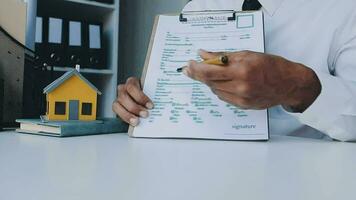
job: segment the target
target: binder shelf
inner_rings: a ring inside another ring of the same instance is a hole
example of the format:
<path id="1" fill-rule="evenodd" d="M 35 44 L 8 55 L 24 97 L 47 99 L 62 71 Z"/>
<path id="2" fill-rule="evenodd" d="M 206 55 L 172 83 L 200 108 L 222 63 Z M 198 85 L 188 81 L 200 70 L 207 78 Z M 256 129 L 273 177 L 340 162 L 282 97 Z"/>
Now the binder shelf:
<path id="1" fill-rule="evenodd" d="M 28 34 L 33 36 L 28 44 L 33 44 L 36 52 L 44 52 L 46 57 L 55 56 L 49 62 L 48 70 L 53 70 L 55 76 L 59 76 L 72 69 L 77 62 L 81 67 L 81 73 L 98 87 L 103 94 L 98 100 L 98 117 L 113 117 L 115 116 L 111 109 L 111 105 L 116 96 L 118 64 L 119 9 L 119 0 L 113 0 L 113 4 L 103 3 L 98 1 L 78 0 L 32 0 L 28 3 L 34 6 L 28 6 L 29 12 L 35 12 L 37 16 L 32 16 L 29 20 L 29 24 L 37 24 L 33 27 L 29 27 Z M 50 41 L 54 41 L 59 45 L 46 45 Z M 84 47 L 85 51 L 81 51 L 80 47 Z M 53 51 L 58 54 L 51 55 Z M 37 25 L 41 25 L 40 30 Z M 43 59 L 48 60 L 48 58 Z"/>
<path id="2" fill-rule="evenodd" d="M 86 68 L 83 69 L 83 68 L 79 71 L 82 73 L 86 74 L 90 74 L 107 75 L 112 75 L 114 74 L 112 70 L 108 69 L 102 70 Z M 66 72 L 71 70 L 74 68 L 68 67 L 62 67 L 54 66 L 53 69 L 53 71 L 58 72 Z M 48 70 L 50 71 L 51 69 L 52 68 L 48 66 L 47 69 Z"/>

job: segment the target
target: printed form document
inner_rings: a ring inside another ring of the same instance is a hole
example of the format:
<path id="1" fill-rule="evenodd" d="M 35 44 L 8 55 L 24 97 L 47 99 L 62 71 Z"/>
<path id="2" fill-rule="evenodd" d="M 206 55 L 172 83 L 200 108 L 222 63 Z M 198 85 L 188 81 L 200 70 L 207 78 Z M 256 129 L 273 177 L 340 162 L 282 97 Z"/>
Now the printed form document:
<path id="1" fill-rule="evenodd" d="M 151 98 L 155 106 L 147 119 L 141 119 L 138 127 L 130 127 L 129 135 L 135 137 L 164 138 L 192 138 L 234 140 L 269 140 L 267 110 L 244 110 L 219 100 L 206 85 L 188 78 L 182 73 L 177 73 L 176 69 L 185 65 L 190 60 L 201 60 L 197 50 L 202 49 L 214 52 L 232 52 L 244 50 L 249 50 L 257 52 L 264 52 L 264 39 L 263 16 L 262 12 L 238 12 L 216 11 L 214 12 L 194 12 L 175 16 L 161 15 L 157 17 L 145 66 L 142 79 L 144 92 Z"/>

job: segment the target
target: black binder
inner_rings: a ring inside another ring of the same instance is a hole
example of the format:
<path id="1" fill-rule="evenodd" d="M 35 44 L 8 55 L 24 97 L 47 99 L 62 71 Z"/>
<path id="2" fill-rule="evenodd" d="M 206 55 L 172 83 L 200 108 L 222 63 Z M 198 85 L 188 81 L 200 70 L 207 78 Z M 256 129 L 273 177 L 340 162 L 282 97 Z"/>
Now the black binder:
<path id="1" fill-rule="evenodd" d="M 35 45 L 36 51 L 42 59 L 47 60 L 50 66 L 65 66 L 65 62 L 64 55 L 66 46 L 67 32 L 65 24 L 63 19 L 50 17 L 42 17 L 42 37 L 42 41 L 38 40 Z M 41 29 L 39 26 L 38 30 L 36 25 L 36 31 Z M 41 20 L 39 16 L 36 20 Z M 40 25 L 41 23 L 36 23 Z M 38 39 L 41 37 L 39 35 Z"/>
<path id="2" fill-rule="evenodd" d="M 87 56 L 86 53 L 86 49 L 87 44 L 86 39 L 87 38 L 85 29 L 86 27 L 85 23 L 80 21 L 67 21 L 66 25 L 68 28 L 68 36 L 67 47 L 65 55 L 66 65 L 69 67 L 75 67 L 78 63 L 83 69 L 86 65 L 85 61 Z"/>
<path id="3" fill-rule="evenodd" d="M 41 17 L 37 16 L 36 19 L 36 24 L 35 43 L 35 50 L 38 55 L 36 56 L 35 63 L 38 66 L 42 64 L 40 58 L 44 60 L 45 54 L 47 54 L 46 47 L 48 35 L 48 18 Z"/>
<path id="4" fill-rule="evenodd" d="M 88 32 L 88 53 L 87 66 L 91 68 L 101 69 L 105 69 L 106 67 L 106 58 L 105 51 L 103 45 L 103 35 L 102 24 L 89 24 L 87 28 Z"/>

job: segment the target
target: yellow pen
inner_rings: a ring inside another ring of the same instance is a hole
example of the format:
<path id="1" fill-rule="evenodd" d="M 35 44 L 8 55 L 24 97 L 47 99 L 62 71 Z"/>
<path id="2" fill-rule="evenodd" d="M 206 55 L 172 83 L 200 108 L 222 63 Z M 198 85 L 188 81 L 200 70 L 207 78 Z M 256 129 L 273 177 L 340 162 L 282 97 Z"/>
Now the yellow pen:
<path id="1" fill-rule="evenodd" d="M 220 65 L 223 66 L 228 64 L 229 60 L 227 55 L 221 55 L 223 56 L 218 56 L 218 57 L 202 61 L 201 63 L 208 64 L 216 65 Z M 179 68 L 175 71 L 179 72 L 182 72 L 183 70 L 186 66 L 184 67 Z"/>

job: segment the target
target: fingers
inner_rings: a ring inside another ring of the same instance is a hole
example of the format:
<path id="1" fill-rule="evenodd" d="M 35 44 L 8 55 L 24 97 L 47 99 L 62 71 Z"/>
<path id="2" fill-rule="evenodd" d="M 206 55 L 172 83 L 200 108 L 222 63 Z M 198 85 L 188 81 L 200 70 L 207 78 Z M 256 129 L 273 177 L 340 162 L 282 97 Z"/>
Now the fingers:
<path id="1" fill-rule="evenodd" d="M 115 113 L 117 113 L 120 118 L 127 123 L 128 123 L 133 126 L 137 126 L 139 123 L 139 118 L 125 109 L 119 102 L 115 101 L 113 104 L 112 108 Z"/>
<path id="2" fill-rule="evenodd" d="M 183 73 L 187 76 L 191 78 L 202 82 L 205 83 L 208 81 L 228 80 L 232 80 L 233 76 L 228 69 L 228 67 L 222 66 L 213 65 L 201 63 L 199 63 L 195 61 L 191 61 L 188 63 L 188 67 L 184 68 Z"/>
<path id="3" fill-rule="evenodd" d="M 147 109 L 153 109 L 153 104 L 149 98 L 142 92 L 139 80 L 135 78 L 129 78 L 126 83 L 127 84 L 122 84 L 118 86 L 118 96 L 116 100 L 113 104 L 113 111 L 118 114 L 119 117 L 122 118 L 125 122 L 129 123 L 134 126 L 137 126 L 139 122 L 139 117 L 147 118 L 149 114 Z"/>
<path id="4" fill-rule="evenodd" d="M 117 102 L 121 104 L 126 110 L 135 115 L 138 116 L 145 118 L 149 117 L 148 116 L 148 112 L 147 109 L 143 106 L 137 103 L 133 99 L 129 94 L 127 89 L 127 85 L 120 85 L 118 86 L 118 90 L 119 96 L 118 94 Z"/>
<path id="5" fill-rule="evenodd" d="M 215 58 L 216 57 L 223 54 L 224 53 L 214 52 L 210 52 L 200 49 L 198 52 L 198 53 L 202 59 L 206 60 Z"/>
<path id="6" fill-rule="evenodd" d="M 223 101 L 231 104 L 237 106 L 242 109 L 250 109 L 254 108 L 254 103 L 251 99 L 243 97 L 238 96 L 234 94 L 229 93 L 221 90 L 213 90 L 213 93 L 216 94 L 219 99 Z"/>
<path id="7" fill-rule="evenodd" d="M 136 103 L 142 106 L 144 106 L 148 109 L 152 109 L 153 108 L 153 104 L 151 100 L 144 94 L 141 88 L 139 80 L 135 78 L 128 78 L 126 84 L 126 89 L 128 93 Z"/>

